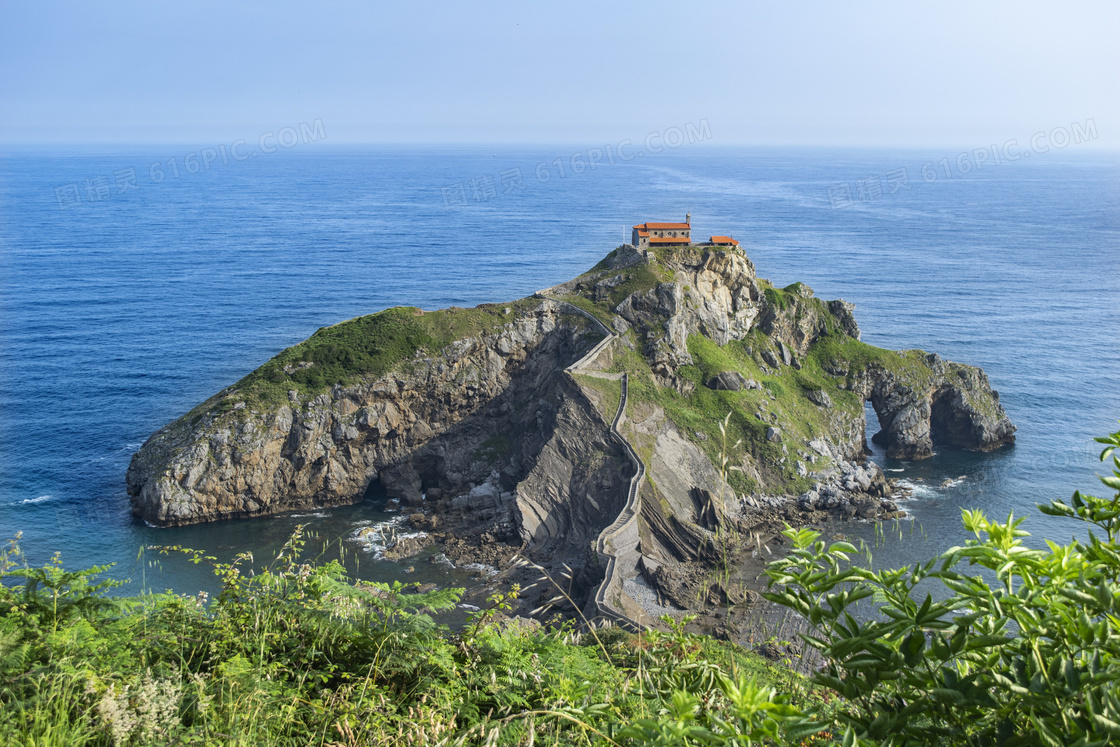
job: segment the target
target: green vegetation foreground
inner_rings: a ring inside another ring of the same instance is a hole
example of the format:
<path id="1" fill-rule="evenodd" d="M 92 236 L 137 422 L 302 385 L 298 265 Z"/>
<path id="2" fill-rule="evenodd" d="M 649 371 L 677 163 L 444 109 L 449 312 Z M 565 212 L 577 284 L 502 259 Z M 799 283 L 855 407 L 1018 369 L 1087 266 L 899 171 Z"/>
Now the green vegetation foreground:
<path id="1" fill-rule="evenodd" d="M 243 557 L 228 565 L 177 547 L 195 562 L 213 563 L 222 590 L 214 600 L 165 594 L 110 598 L 111 582 L 95 580 L 105 567 L 68 573 L 57 562 L 41 568 L 24 567 L 15 541 L 0 556 L 0 738 L 4 745 L 212 745 L 523 744 L 672 745 L 680 744 L 1011 745 L 1079 746 L 1120 744 L 1120 466 L 1120 432 L 1098 439 L 1116 469 L 1100 480 L 1116 494 L 1110 499 L 1075 493 L 1072 500 L 1039 507 L 1044 513 L 1090 524 L 1089 540 L 1035 550 L 1021 544 L 1023 518 L 997 523 L 974 511 L 964 511 L 964 524 L 977 538 L 909 569 L 875 572 L 847 563 L 857 548 L 842 542 L 827 547 L 812 530 L 788 530 L 795 550 L 769 567 L 773 601 L 804 614 L 814 626 L 805 643 L 821 651 L 826 666 L 808 681 L 735 646 L 684 633 L 680 625 L 634 636 L 612 628 L 577 632 L 569 623 L 538 630 L 504 617 L 510 594 L 499 595 L 458 634 L 435 624 L 430 615 L 456 605 L 460 589 L 410 593 L 405 585 L 354 584 L 336 563 L 317 566 L 300 560 L 303 541 L 297 532 L 267 572 L 242 575 Z M 860 599 L 872 599 L 882 614 L 864 623 L 848 613 Z M 949 594 L 942 602 L 914 591 L 920 581 L 941 583 Z"/>

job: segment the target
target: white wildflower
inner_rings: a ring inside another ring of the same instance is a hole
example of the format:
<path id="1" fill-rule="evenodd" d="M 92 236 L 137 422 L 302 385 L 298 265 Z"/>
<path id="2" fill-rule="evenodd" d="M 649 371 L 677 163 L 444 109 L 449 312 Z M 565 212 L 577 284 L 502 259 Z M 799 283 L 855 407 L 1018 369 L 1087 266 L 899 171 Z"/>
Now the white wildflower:
<path id="1" fill-rule="evenodd" d="M 120 686 L 119 692 L 116 684 L 110 685 L 97 705 L 98 714 L 111 731 L 114 745 L 129 745 L 134 735 L 139 737 L 140 744 L 153 744 L 161 741 L 180 723 L 179 706 L 181 687 L 177 679 L 154 678 L 148 669 L 138 683 Z"/>

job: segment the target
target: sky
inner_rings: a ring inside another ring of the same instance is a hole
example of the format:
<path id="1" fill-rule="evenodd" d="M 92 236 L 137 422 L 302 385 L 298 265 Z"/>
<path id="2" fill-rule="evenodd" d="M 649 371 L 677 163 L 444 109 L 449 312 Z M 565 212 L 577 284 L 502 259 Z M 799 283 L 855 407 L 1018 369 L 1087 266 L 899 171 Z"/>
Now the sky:
<path id="1" fill-rule="evenodd" d="M 1102 2 L 566 2 L 562 3 L 317 0 L 313 2 L 16 2 L 0 2 L 0 143 L 161 143 L 222 141 L 320 120 L 330 143 L 539 143 L 608 141 L 705 121 L 718 144 L 882 147 L 986 144 L 1092 121 L 1097 135 L 1089 146 L 1120 149 L 1120 3 Z"/>

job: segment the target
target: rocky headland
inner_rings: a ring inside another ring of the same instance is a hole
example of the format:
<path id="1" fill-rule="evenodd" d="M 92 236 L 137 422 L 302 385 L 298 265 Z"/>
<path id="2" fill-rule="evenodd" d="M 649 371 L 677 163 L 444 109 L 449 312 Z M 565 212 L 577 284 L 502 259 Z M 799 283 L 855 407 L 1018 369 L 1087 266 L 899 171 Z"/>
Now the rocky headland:
<path id="1" fill-rule="evenodd" d="M 513 561 L 521 557 L 565 579 L 564 599 L 545 587 L 522 599 L 523 610 L 604 615 L 631 626 L 653 624 L 659 612 L 731 603 L 747 609 L 755 591 L 710 571 L 720 563 L 778 543 L 783 525 L 898 517 L 897 490 L 867 456 L 864 402 L 871 401 L 880 426 L 874 436 L 894 458 L 923 459 L 937 446 L 987 451 L 1014 442 L 1014 429 L 982 370 L 918 350 L 888 351 L 862 343 L 850 303 L 818 300 L 803 283 L 780 289 L 757 277 L 751 261 L 737 248 L 687 247 L 641 251 L 627 245 L 613 251 L 589 273 L 520 301 L 433 312 L 399 307 L 322 329 L 152 435 L 132 459 L 126 480 L 134 514 L 155 526 L 173 526 L 350 504 L 380 488 L 407 513 L 410 530 L 387 553 L 399 560 L 440 550 L 454 562 L 485 562 L 503 569 L 503 580 L 525 580 L 536 571 Z"/>

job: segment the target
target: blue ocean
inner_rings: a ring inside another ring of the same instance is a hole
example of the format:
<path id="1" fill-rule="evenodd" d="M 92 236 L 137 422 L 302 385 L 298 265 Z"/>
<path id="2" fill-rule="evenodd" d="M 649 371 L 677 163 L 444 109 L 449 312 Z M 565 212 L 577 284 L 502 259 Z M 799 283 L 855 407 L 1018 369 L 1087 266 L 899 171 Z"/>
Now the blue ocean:
<path id="1" fill-rule="evenodd" d="M 1018 430 L 1018 444 L 987 455 L 944 450 L 925 462 L 874 459 L 914 491 L 904 506 L 913 520 L 888 530 L 876 562 L 901 565 L 965 541 L 960 507 L 1027 516 L 1034 542 L 1069 539 L 1073 524 L 1039 515 L 1034 504 L 1099 486 L 1094 437 L 1117 430 L 1120 402 L 1120 157 L 1074 146 L 962 172 L 955 152 L 725 149 L 712 141 L 587 166 L 589 147 L 343 147 L 317 142 L 241 160 L 214 157 L 203 165 L 190 147 L 8 149 L 0 153 L 0 539 L 20 538 L 29 562 L 44 562 L 57 552 L 67 567 L 115 563 L 112 573 L 132 587 L 194 592 L 210 585 L 207 568 L 142 548 L 153 545 L 190 545 L 226 560 L 244 550 L 265 562 L 300 522 L 361 578 L 458 581 L 462 577 L 440 567 L 409 568 L 379 560 L 354 538 L 354 531 L 391 519 L 374 502 L 315 514 L 159 530 L 131 518 L 123 477 L 130 457 L 150 433 L 322 326 L 403 303 L 430 309 L 515 299 L 580 274 L 629 237 L 629 226 L 647 220 L 680 220 L 690 210 L 695 235 L 728 234 L 739 240 L 760 274 L 780 286 L 803 280 L 821 297 L 853 301 L 865 341 L 890 349 L 921 348 L 985 369 Z M 852 523 L 848 536 L 874 538 L 873 526 Z"/>

